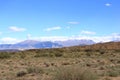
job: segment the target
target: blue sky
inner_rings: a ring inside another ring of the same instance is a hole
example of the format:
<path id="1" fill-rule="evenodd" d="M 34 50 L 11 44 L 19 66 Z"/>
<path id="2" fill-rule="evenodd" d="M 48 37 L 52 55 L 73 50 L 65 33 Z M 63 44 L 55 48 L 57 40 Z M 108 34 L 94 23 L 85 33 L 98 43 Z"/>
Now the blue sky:
<path id="1" fill-rule="evenodd" d="M 77 39 L 91 39 L 97 42 L 102 41 L 109 41 L 115 38 L 120 38 L 120 0 L 0 0 L 0 43 L 13 43 L 28 39 L 43 40 L 58 40 Z"/>

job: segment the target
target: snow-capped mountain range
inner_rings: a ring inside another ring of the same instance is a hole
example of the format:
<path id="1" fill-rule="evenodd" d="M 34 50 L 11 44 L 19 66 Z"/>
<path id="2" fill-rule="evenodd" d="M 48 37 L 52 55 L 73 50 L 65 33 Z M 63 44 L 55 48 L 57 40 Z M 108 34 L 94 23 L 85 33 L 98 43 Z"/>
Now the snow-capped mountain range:
<path id="1" fill-rule="evenodd" d="M 84 45 L 88 45 L 95 44 L 95 42 L 91 40 L 87 40 L 84 39 L 80 40 L 73 40 L 59 41 L 53 41 L 55 42 L 48 41 L 44 41 L 40 42 L 42 41 L 31 40 L 27 40 L 14 44 L 0 44 L 0 50 L 9 49 L 32 49 L 47 48 L 55 48 L 66 47 L 73 46 Z"/>

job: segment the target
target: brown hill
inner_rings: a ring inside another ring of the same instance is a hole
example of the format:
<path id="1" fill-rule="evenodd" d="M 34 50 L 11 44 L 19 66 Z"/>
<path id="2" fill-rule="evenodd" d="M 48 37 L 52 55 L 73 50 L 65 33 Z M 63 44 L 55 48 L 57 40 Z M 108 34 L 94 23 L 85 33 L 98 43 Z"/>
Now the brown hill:
<path id="1" fill-rule="evenodd" d="M 52 54 L 54 53 L 56 57 L 56 54 L 58 56 L 62 56 L 63 53 L 65 53 L 70 56 L 70 54 L 81 52 L 84 51 L 82 52 L 86 51 L 84 52 L 89 52 L 93 51 L 94 52 L 103 50 L 101 51 L 112 51 L 110 50 L 116 51 L 120 51 L 120 42 L 108 42 L 106 43 L 99 43 L 91 45 L 83 46 L 77 46 L 69 47 L 59 48 L 45 49 L 33 49 L 25 51 L 25 52 L 29 53 L 27 52 L 38 53 L 43 53 L 44 56 L 46 52 L 47 55 L 49 55 L 48 53 L 50 53 L 50 56 Z"/>
<path id="2" fill-rule="evenodd" d="M 78 46 L 70 47 L 72 50 L 72 48 L 77 49 L 84 50 L 88 49 L 93 50 L 105 49 L 106 50 L 120 50 L 120 42 L 108 42 L 104 43 L 99 43 L 91 45 L 83 46 Z"/>
<path id="3" fill-rule="evenodd" d="M 120 49 L 120 42 L 109 42 L 105 43 L 100 43 L 89 46 L 86 46 L 89 48 L 90 46 L 90 50 L 91 48 L 94 49 L 114 49 L 115 50 Z"/>

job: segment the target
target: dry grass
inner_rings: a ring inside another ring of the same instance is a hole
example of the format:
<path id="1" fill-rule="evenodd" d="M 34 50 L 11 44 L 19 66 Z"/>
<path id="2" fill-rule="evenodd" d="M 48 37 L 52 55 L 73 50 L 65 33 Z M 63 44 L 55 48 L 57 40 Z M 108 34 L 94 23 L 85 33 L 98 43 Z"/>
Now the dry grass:
<path id="1" fill-rule="evenodd" d="M 99 76 L 99 80 L 119 80 L 120 74 L 120 48 L 118 45 L 116 46 L 111 43 L 107 43 L 102 45 L 104 45 L 104 48 L 103 48 L 101 43 L 99 47 L 99 45 L 92 45 L 92 47 L 90 46 L 76 47 L 64 48 L 58 49 L 60 48 L 50 49 L 40 49 L 30 50 L 19 52 L 0 52 L 0 80 L 61 80 L 97 80 L 96 76 Z M 107 47 L 105 46 L 108 45 Z"/>
<path id="2" fill-rule="evenodd" d="M 83 68 L 79 66 L 69 66 L 71 67 L 60 68 L 57 72 L 54 79 L 52 80 L 97 80 L 98 78 L 98 76 L 94 73 L 95 72 L 91 70 L 86 68 Z"/>

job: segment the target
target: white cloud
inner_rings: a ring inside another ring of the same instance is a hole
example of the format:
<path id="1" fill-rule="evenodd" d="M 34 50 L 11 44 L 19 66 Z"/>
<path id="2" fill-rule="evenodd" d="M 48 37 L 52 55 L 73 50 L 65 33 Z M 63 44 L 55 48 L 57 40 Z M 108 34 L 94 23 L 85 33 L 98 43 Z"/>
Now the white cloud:
<path id="1" fill-rule="evenodd" d="M 120 36 L 120 33 L 113 33 L 110 35 L 115 36 Z"/>
<path id="2" fill-rule="evenodd" d="M 20 41 L 15 38 L 7 37 L 4 38 L 0 39 L 0 42 L 3 44 L 12 44 Z"/>
<path id="3" fill-rule="evenodd" d="M 56 41 L 60 41 L 73 40 L 79 40 L 83 39 L 92 40 L 96 42 L 108 42 L 113 40 L 113 36 L 101 36 L 99 37 L 95 36 L 89 37 L 91 36 L 73 36 L 67 37 L 69 36 L 44 36 L 42 37 L 32 37 L 31 36 L 32 40 L 43 41 L 52 41 L 52 42 Z M 13 44 L 24 40 L 19 40 L 14 38 L 8 37 L 5 38 L 2 38 L 0 41 L 1 42 L 3 43 L 1 44 Z M 119 39 L 120 39 L 120 38 L 119 37 Z"/>
<path id="4" fill-rule="evenodd" d="M 55 26 L 57 27 L 51 27 L 44 30 L 47 31 L 51 31 L 56 30 L 60 30 L 62 28 L 59 26 Z"/>
<path id="5" fill-rule="evenodd" d="M 56 41 L 60 41 L 73 40 L 79 40 L 83 39 L 92 40 L 96 42 L 107 42 L 112 41 L 113 38 L 110 36 L 99 36 L 101 37 L 95 36 L 90 37 L 92 36 L 69 36 L 71 37 L 65 36 L 44 36 L 42 37 L 33 37 L 32 39 L 40 41 L 52 41 L 52 42 Z"/>
<path id="6" fill-rule="evenodd" d="M 92 40 L 96 42 L 107 42 L 115 40 L 119 40 L 120 42 L 120 34 L 116 33 L 111 34 L 106 36 L 92 36 L 86 35 L 88 36 L 84 35 L 78 35 L 68 36 L 70 37 L 66 36 L 50 36 L 36 37 L 32 37 L 32 39 L 36 40 L 40 41 L 38 40 L 43 41 L 60 41 L 73 40 L 79 40 L 83 39 Z"/>
<path id="7" fill-rule="evenodd" d="M 112 33 L 111 35 L 103 36 L 87 36 L 83 35 L 75 36 L 76 35 L 72 36 L 68 37 L 69 36 L 51 36 L 37 37 L 32 39 L 43 41 L 60 41 L 73 40 L 79 40 L 83 39 L 92 40 L 96 42 L 107 42 L 115 40 L 119 40 L 120 42 L 120 34 L 115 34 L 113 35 Z"/>
<path id="8" fill-rule="evenodd" d="M 92 35 L 96 34 L 96 33 L 91 31 L 87 31 L 83 30 L 82 32 L 81 30 L 81 34 Z"/>
<path id="9" fill-rule="evenodd" d="M 47 37 L 48 36 L 44 37 L 40 37 L 40 40 L 43 41 L 63 41 L 68 40 L 69 37 L 63 36 L 53 36 Z"/>
<path id="10" fill-rule="evenodd" d="M 24 28 L 20 28 L 15 26 L 11 26 L 8 28 L 12 31 L 19 32 L 27 30 Z"/>
<path id="11" fill-rule="evenodd" d="M 107 42 L 112 41 L 112 40 L 111 36 L 103 36 L 97 37 L 99 36 L 95 36 L 93 37 L 89 37 L 90 39 L 96 42 Z"/>
<path id="12" fill-rule="evenodd" d="M 112 33 L 112 35 L 111 35 L 113 40 L 118 41 L 116 40 L 120 41 L 120 33 Z"/>
<path id="13" fill-rule="evenodd" d="M 69 36 L 70 37 L 66 36 L 47 36 L 35 37 L 31 37 L 30 33 L 29 35 L 28 33 L 27 37 L 30 37 L 30 39 L 40 41 L 54 41 L 52 42 L 56 41 L 60 41 L 73 40 L 79 40 L 83 39 L 92 40 L 96 42 L 105 42 L 114 41 L 112 40 L 120 41 L 120 34 L 118 33 L 112 33 L 112 34 L 105 36 L 91 36 L 87 35 L 86 37 L 86 35 L 82 35 L 81 33 L 81 35 L 77 35 Z M 4 44 L 11 44 L 16 43 L 24 40 L 20 40 L 15 38 L 7 37 L 6 37 L 1 39 L 0 38 L 0 42 Z"/>
<path id="14" fill-rule="evenodd" d="M 92 40 L 96 42 L 103 42 L 116 41 L 120 41 L 120 34 L 118 33 L 112 33 L 112 34 L 105 36 L 82 36 L 82 35 L 77 38 L 78 39 L 88 39 Z"/>
<path id="15" fill-rule="evenodd" d="M 73 21 L 72 22 L 68 22 L 68 24 L 79 24 L 79 22 Z"/>
<path id="16" fill-rule="evenodd" d="M 106 4 L 104 5 L 108 7 L 112 5 L 110 3 L 106 3 Z"/>
<path id="17" fill-rule="evenodd" d="M 39 37 L 32 37 L 33 40 L 42 41 L 64 41 L 69 39 L 69 37 L 65 36 L 43 36 Z"/>

